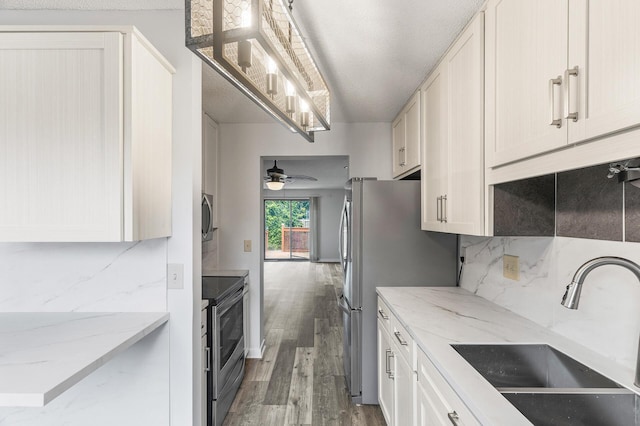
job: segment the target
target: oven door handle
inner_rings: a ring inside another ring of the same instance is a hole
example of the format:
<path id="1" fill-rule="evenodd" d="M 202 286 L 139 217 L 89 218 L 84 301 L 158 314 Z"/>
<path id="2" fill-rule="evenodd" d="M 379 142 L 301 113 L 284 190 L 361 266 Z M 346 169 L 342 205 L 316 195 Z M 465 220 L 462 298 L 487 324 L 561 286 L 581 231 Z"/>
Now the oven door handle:
<path id="1" fill-rule="evenodd" d="M 244 286 L 238 290 L 231 296 L 225 299 L 219 306 L 221 310 L 217 314 L 218 316 L 222 316 L 240 301 L 243 299 L 244 293 Z"/>

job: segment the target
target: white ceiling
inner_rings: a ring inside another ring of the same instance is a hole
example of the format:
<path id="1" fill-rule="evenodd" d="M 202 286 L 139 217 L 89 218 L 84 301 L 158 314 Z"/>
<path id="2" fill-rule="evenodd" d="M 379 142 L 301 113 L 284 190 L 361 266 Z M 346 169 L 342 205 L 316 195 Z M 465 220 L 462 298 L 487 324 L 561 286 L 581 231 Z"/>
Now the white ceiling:
<path id="1" fill-rule="evenodd" d="M 289 176 L 296 175 L 301 175 L 314 177 L 318 181 L 296 180 L 290 183 L 285 183 L 285 189 L 342 189 L 349 177 L 347 156 L 308 156 L 286 157 L 262 157 L 262 177 L 267 176 L 266 170 L 274 166 L 274 160 L 277 160 L 277 166 L 285 171 L 283 173 Z M 273 195 L 274 191 L 268 191 L 264 194 Z"/>
<path id="2" fill-rule="evenodd" d="M 314 0 L 294 0 L 293 15 L 332 92 L 332 122 L 391 122 L 408 99 L 456 36 L 482 4 L 484 0 Z M 272 122 L 271 118 L 245 96 L 241 94 L 214 71 L 207 66 L 203 73 L 203 106 L 206 112 L 218 122 Z"/>
<path id="3" fill-rule="evenodd" d="M 481 5 L 482 0 L 293 0 L 293 14 L 332 92 L 332 122 L 390 122 L 437 61 L 451 42 Z M 273 122 L 269 116 L 209 67 L 203 71 L 203 109 L 219 123 Z M 0 9 L 65 9 L 88 10 L 129 10 L 184 9 L 184 0 L 0 0 Z"/>

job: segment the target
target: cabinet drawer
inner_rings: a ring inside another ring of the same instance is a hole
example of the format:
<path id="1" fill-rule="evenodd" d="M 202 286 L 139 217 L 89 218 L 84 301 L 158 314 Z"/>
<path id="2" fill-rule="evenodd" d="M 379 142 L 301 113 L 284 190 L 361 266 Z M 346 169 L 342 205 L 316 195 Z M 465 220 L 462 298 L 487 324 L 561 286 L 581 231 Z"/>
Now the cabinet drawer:
<path id="1" fill-rule="evenodd" d="M 424 353 L 418 349 L 417 359 L 418 375 L 418 385 L 423 388 L 435 410 L 434 416 L 442 420 L 443 423 L 447 424 L 451 423 L 459 425 L 480 425 L 463 402 L 449 385 Z M 457 423 L 453 422 L 456 417 Z"/>
<path id="2" fill-rule="evenodd" d="M 378 324 L 384 328 L 388 333 L 391 333 L 391 319 L 392 315 L 390 310 L 383 300 L 380 298 L 378 298 L 378 309 L 377 316 L 379 320 L 380 320 Z"/>
<path id="3" fill-rule="evenodd" d="M 392 341 L 396 348 L 398 353 L 403 357 L 412 370 L 415 370 L 415 365 L 414 356 L 415 352 L 413 339 L 405 328 L 395 316 L 391 315 L 391 328 L 390 332 Z"/>

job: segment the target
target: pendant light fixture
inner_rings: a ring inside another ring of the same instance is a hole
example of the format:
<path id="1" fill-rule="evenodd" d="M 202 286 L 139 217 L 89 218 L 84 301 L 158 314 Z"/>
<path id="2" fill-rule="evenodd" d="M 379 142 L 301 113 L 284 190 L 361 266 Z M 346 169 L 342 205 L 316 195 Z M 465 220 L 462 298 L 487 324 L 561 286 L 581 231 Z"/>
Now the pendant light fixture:
<path id="1" fill-rule="evenodd" d="M 186 0 L 186 46 L 277 120 L 292 131 L 297 132 L 310 142 L 314 142 L 314 131 L 330 130 L 330 92 L 297 27 L 290 12 L 292 0 L 289 0 L 289 10 L 285 4 L 285 0 Z"/>

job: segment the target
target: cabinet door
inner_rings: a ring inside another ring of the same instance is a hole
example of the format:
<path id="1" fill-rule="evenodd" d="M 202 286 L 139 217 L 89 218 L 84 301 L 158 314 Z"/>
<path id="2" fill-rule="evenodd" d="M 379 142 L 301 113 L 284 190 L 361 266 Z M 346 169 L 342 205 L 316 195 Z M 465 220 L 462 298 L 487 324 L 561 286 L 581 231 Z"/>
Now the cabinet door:
<path id="1" fill-rule="evenodd" d="M 432 398 L 422 384 L 418 383 L 417 387 L 416 406 L 416 426 L 447 426 L 447 423 L 440 417 L 438 415 L 440 408 Z"/>
<path id="2" fill-rule="evenodd" d="M 566 112 L 577 112 L 577 121 L 569 120 L 569 142 L 573 143 L 592 138 L 640 124 L 640 32 L 638 25 L 640 21 L 640 3 L 636 0 L 622 0 L 600 1 L 579 0 L 570 2 L 569 29 L 569 53 L 568 68 L 578 67 L 578 74 L 569 78 L 568 85 L 570 97 Z"/>
<path id="3" fill-rule="evenodd" d="M 446 171 L 448 176 L 444 204 L 445 231 L 449 232 L 472 235 L 484 235 L 484 118 L 483 114 L 484 98 L 484 35 L 483 14 L 479 14 L 456 42 L 445 58 L 444 63 L 446 69 L 448 85 L 447 92 L 448 111 L 447 152 Z"/>
<path id="4" fill-rule="evenodd" d="M 417 168 L 420 164 L 420 154 L 421 126 L 420 122 L 421 118 L 420 109 L 420 90 L 412 98 L 405 111 L 405 150 L 403 151 L 404 155 L 404 171 L 408 171 Z"/>
<path id="5" fill-rule="evenodd" d="M 414 389 L 415 381 L 413 371 L 411 367 L 400 353 L 398 349 L 391 347 L 394 354 L 393 361 L 394 389 L 394 406 L 393 410 L 394 416 L 394 425 L 401 426 L 409 426 L 414 424 Z"/>
<path id="6" fill-rule="evenodd" d="M 118 241 L 122 240 L 123 206 L 123 174 L 121 158 L 123 150 L 123 45 L 121 33 L 6 33 L 0 34 L 0 163 L 0 182 L 11 183 L 0 186 L 0 241 Z"/>
<path id="7" fill-rule="evenodd" d="M 377 344 L 378 364 L 378 395 L 379 403 L 387 424 L 392 425 L 393 415 L 393 404 L 394 382 L 390 375 L 392 365 L 390 336 L 378 319 L 378 340 Z"/>
<path id="8" fill-rule="evenodd" d="M 439 66 L 431 75 L 421 90 L 422 94 L 423 133 L 422 162 L 423 166 L 421 183 L 422 197 L 421 226 L 422 230 L 441 231 L 443 226 L 441 220 L 443 204 L 441 200 L 446 186 L 446 172 L 445 168 L 446 156 L 446 142 L 447 128 L 446 75 L 443 71 L 444 67 Z"/>
<path id="9" fill-rule="evenodd" d="M 405 139 L 406 135 L 405 130 L 405 120 L 404 115 L 402 112 L 399 117 L 393 122 L 392 129 L 392 138 L 393 152 L 392 159 L 393 157 L 392 173 L 394 178 L 398 176 L 404 172 L 405 154 Z"/>
<path id="10" fill-rule="evenodd" d="M 496 166 L 564 146 L 567 142 L 566 120 L 562 120 L 562 75 L 566 68 L 568 36 L 568 0 L 539 0 L 533 1 L 511 0 L 492 0 L 486 7 L 486 137 L 488 166 Z M 559 119 L 560 127 L 550 124 L 552 113 L 554 119 Z M 551 84 L 556 77 L 560 77 L 556 84 Z M 602 2 L 604 7 L 608 7 L 609 2 Z"/>

